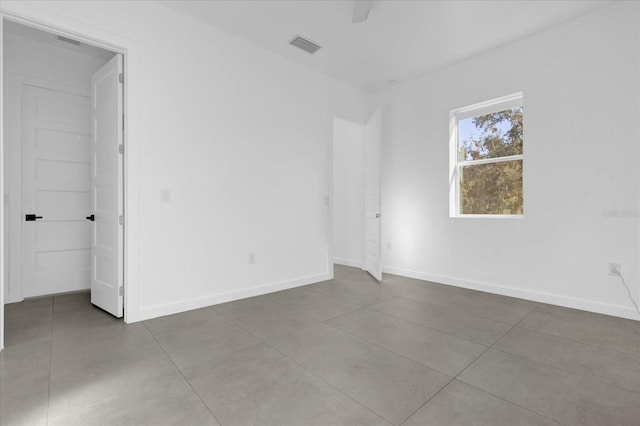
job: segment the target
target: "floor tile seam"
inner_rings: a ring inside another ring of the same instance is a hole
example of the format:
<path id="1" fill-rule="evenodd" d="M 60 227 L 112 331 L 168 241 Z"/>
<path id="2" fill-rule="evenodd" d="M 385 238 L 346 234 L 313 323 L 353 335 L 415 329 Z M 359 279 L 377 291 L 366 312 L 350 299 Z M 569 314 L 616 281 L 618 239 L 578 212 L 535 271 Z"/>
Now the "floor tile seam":
<path id="1" fill-rule="evenodd" d="M 266 340 L 261 338 L 234 321 L 220 313 L 223 317 L 258 340 L 256 343 L 243 348 L 243 350 L 258 345 L 263 344 L 274 350 L 282 356 L 312 376 L 333 389 L 337 390 L 338 392 L 373 414 L 388 423 L 393 425 L 393 422 L 391 422 L 360 402 L 356 400 L 344 392 L 298 362 L 285 354 Z M 295 330 L 277 337 L 283 336 L 287 334 L 293 333 L 300 330 Z M 221 426 L 224 426 L 217 418 L 216 419 Z M 304 329 L 312 326 L 312 325 L 301 328 Z M 191 383 L 185 378 L 192 388 Z M 202 399 L 198 393 L 198 397 L 202 400 Z M 211 410 L 207 404 L 207 408 L 211 411 Z M 194 388 L 194 392 L 196 392 Z"/>
<path id="2" fill-rule="evenodd" d="M 144 321 L 142 321 L 143 325 L 147 331 L 151 334 L 155 341 L 158 346 L 169 360 L 180 375 L 183 379 L 188 385 L 192 391 L 197 397 L 200 402 L 204 405 L 219 425 L 222 426 L 222 424 L 212 410 L 204 401 L 200 395 L 195 389 L 190 382 L 184 375 L 182 371 L 178 368 L 174 361 L 171 357 L 157 340 L 151 331 L 147 326 Z"/>
<path id="3" fill-rule="evenodd" d="M 602 380 L 588 375 L 565 369 L 565 368 L 532 358 L 526 355 L 511 352 L 509 350 L 498 347 L 493 347 L 491 348 L 497 351 L 509 355 L 526 359 L 537 364 L 541 365 L 575 376 L 607 386 L 613 387 L 618 389 L 622 391 L 632 393 L 640 396 L 640 391 L 624 388 L 611 382 L 607 382 Z"/>
<path id="4" fill-rule="evenodd" d="M 369 303 L 362 305 L 358 305 L 361 306 L 364 308 L 367 308 L 374 305 L 384 302 L 392 300 L 403 296 L 399 295 L 396 295 L 388 293 L 385 293 L 391 297 L 377 300 L 375 302 Z M 352 303 L 354 302 L 349 302 Z"/>
<path id="5" fill-rule="evenodd" d="M 501 351 L 497 348 L 494 347 L 500 340 L 514 329 L 527 317 L 535 310 L 535 306 L 529 313 L 514 325 L 510 329 L 505 332 L 490 346 L 483 352 L 479 355 L 472 361 L 460 372 L 452 380 L 457 380 L 465 384 L 473 387 L 488 394 L 514 405 L 547 419 L 560 424 L 564 425 L 564 424 L 554 419 L 550 418 L 543 414 L 537 412 L 529 408 L 516 403 L 494 394 L 484 389 L 466 382 L 462 379 L 460 377 L 463 373 L 469 369 L 476 361 L 490 350 L 493 349 L 505 353 L 507 353 L 503 351 Z"/>
<path id="6" fill-rule="evenodd" d="M 594 343 L 585 341 L 578 338 L 555 334 L 536 329 L 528 328 L 524 326 L 518 326 L 522 329 L 530 332 L 534 332 L 570 341 L 580 343 L 593 348 L 600 349 L 608 350 L 616 353 L 628 356 L 639 361 L 640 363 L 640 353 L 632 353 L 616 349 L 609 346 L 596 344 Z M 557 318 L 563 319 L 561 316 Z M 640 343 L 640 337 L 639 340 Z"/>
<path id="7" fill-rule="evenodd" d="M 277 305 L 276 309 L 272 310 L 275 312 L 287 311 L 291 311 L 302 314 L 316 321 L 319 321 L 305 313 L 299 311 L 291 307 L 275 301 L 269 300 L 271 302 Z M 211 305 L 206 308 L 212 309 L 215 312 L 223 317 L 227 320 L 232 321 L 229 317 L 225 315 L 221 312 L 215 309 L 215 305 Z M 246 299 L 240 299 L 236 301 L 241 301 Z M 229 303 L 234 303 L 232 302 L 226 302 Z"/>
<path id="8" fill-rule="evenodd" d="M 508 334 L 514 329 L 527 317 L 536 309 L 534 308 L 525 316 L 510 328 L 503 333 L 490 345 L 480 354 L 473 360 L 461 371 L 453 379 L 459 379 L 459 376 L 469 369 L 476 361 L 495 346 L 502 338 Z"/>
<path id="9" fill-rule="evenodd" d="M 286 307 L 288 306 L 276 300 L 274 300 L 275 298 L 268 297 L 270 296 L 274 294 L 275 293 L 268 293 L 260 296 L 255 296 L 258 297 L 266 296 L 268 298 L 267 300 L 278 305 L 282 307 Z M 239 301 L 243 300 L 247 300 L 245 299 L 239 299 Z M 213 305 L 211 307 L 215 306 L 217 305 Z M 281 290 L 284 291 L 288 291 L 286 290 Z M 230 302 L 228 303 L 232 303 L 234 302 Z"/>
<path id="10" fill-rule="evenodd" d="M 331 294 L 326 293 L 322 291 L 315 289 L 309 289 L 309 291 L 312 291 L 316 293 L 321 294 L 328 297 L 331 297 L 338 300 L 342 301 L 346 301 L 353 304 L 360 306 L 363 306 L 358 304 L 347 300 L 341 297 L 337 297 Z"/>
<path id="11" fill-rule="evenodd" d="M 306 372 L 315 378 L 338 392 L 364 409 L 388 423 L 394 425 L 392 421 L 384 417 L 363 403 L 357 400 L 353 397 L 346 393 L 341 389 L 335 385 L 331 383 L 321 376 L 308 368 L 294 359 L 284 353 L 276 347 L 267 341 L 262 342 L 276 351 L 281 355 Z"/>
<path id="12" fill-rule="evenodd" d="M 351 304 L 357 307 L 357 308 L 351 311 L 346 312 L 342 314 L 337 315 L 337 316 L 322 320 L 314 317 L 311 317 L 318 321 L 325 321 L 333 319 L 343 315 L 346 313 L 353 312 L 358 310 L 364 308 L 364 306 L 351 302 L 331 296 L 320 293 L 315 293 L 337 301 Z M 307 314 L 300 309 L 290 305 L 285 305 L 284 303 L 280 302 L 275 302 L 281 304 L 297 312 L 302 313 L 308 316 L 310 316 L 311 315 Z"/>
<path id="13" fill-rule="evenodd" d="M 260 337 L 255 334 L 248 329 L 232 319 L 228 317 L 222 313 L 216 311 L 217 313 L 223 317 L 223 318 L 247 333 L 253 337 L 259 340 L 259 342 L 266 342 L 266 339 Z M 254 345 L 249 345 L 252 346 Z"/>
<path id="14" fill-rule="evenodd" d="M 454 380 L 464 384 L 465 385 L 492 396 L 512 406 L 517 407 L 535 415 L 543 418 L 563 426 L 571 426 L 570 424 L 564 423 L 556 419 L 550 417 L 525 406 L 515 402 L 507 399 L 499 395 L 497 395 L 488 390 L 467 382 L 457 377 Z"/>
<path id="15" fill-rule="evenodd" d="M 337 297 L 332 294 L 329 294 L 309 288 L 308 290 L 317 293 L 335 300 L 352 304 L 358 306 L 362 307 L 363 305 L 358 304 L 340 297 Z"/>
<path id="16" fill-rule="evenodd" d="M 472 343 L 483 346 L 489 348 L 487 347 L 491 347 L 485 343 L 478 342 L 451 332 L 430 326 L 416 321 L 398 316 L 391 313 L 386 312 L 382 311 L 372 308 L 376 304 L 364 307 L 363 308 L 372 310 L 376 312 L 388 315 L 394 318 L 406 321 L 416 325 L 418 325 L 437 332 L 444 334 Z M 500 338 L 503 336 L 501 334 Z"/>
<path id="17" fill-rule="evenodd" d="M 401 297 L 418 302 L 439 307 L 445 309 L 461 313 L 475 317 L 499 323 L 505 325 L 512 326 L 514 322 L 509 322 L 502 320 L 498 320 L 485 315 L 480 315 L 475 313 L 471 313 L 455 306 L 451 303 L 444 304 L 424 301 L 425 300 L 411 298 L 404 295 L 399 295 Z M 529 315 L 539 305 L 537 304 L 529 310 L 524 316 Z M 492 294 L 491 292 L 486 294 Z M 522 318 L 517 321 L 519 322 Z"/>
<path id="18" fill-rule="evenodd" d="M 295 307 L 291 306 L 288 306 L 288 308 L 296 312 L 307 316 L 311 318 L 316 321 L 321 322 L 329 321 L 336 318 L 348 313 L 357 311 L 364 308 L 358 305 L 355 306 L 359 306 L 354 310 L 339 314 L 338 315 L 323 319 L 317 318 L 316 317 L 311 315 L 300 308 Z"/>
<path id="19" fill-rule="evenodd" d="M 398 424 L 401 426 L 405 423 L 414 415 L 434 398 L 439 394 L 452 382 L 457 379 L 454 378 L 456 377 L 451 377 L 449 381 L 445 384 L 435 393 L 430 397 L 407 417 L 401 422 Z"/>
<path id="20" fill-rule="evenodd" d="M 358 312 L 367 308 L 363 306 L 359 306 L 358 308 L 351 311 L 345 312 L 334 317 L 326 319 L 327 320 L 322 320 L 319 322 L 325 323 L 329 322 L 353 313 Z"/>
<path id="21" fill-rule="evenodd" d="M 587 322 L 592 324 L 596 324 L 599 322 L 594 319 L 580 319 L 573 317 L 563 315 L 556 313 L 547 312 L 539 310 L 537 310 L 538 307 L 542 307 L 543 303 L 539 303 L 536 307 L 537 312 L 548 315 L 558 318 L 566 320 L 575 320 L 583 322 Z M 602 316 L 614 318 L 622 320 L 634 321 L 638 323 L 638 328 L 640 328 L 640 321 L 638 321 L 620 317 L 611 316 L 604 314 L 599 314 L 595 312 L 587 311 L 582 311 L 589 314 L 603 315 Z M 561 308 L 578 310 L 579 309 L 569 308 L 557 305 L 550 305 L 552 306 L 556 306 Z M 615 328 L 617 327 L 607 324 L 603 324 L 609 327 Z M 640 335 L 640 331 L 632 331 L 636 334 Z"/>
<path id="22" fill-rule="evenodd" d="M 519 325 L 526 317 L 524 317 L 516 324 L 499 338 L 486 350 L 473 361 L 461 372 L 454 378 L 459 380 L 459 376 L 471 366 L 479 358 L 491 349 L 493 349 L 504 354 L 525 359 L 536 364 L 548 367 L 561 372 L 606 385 L 614 387 L 621 390 L 635 394 L 639 394 L 637 392 L 625 389 L 619 387 L 581 374 L 566 370 L 560 367 L 536 360 L 534 360 L 524 355 L 515 354 L 495 346 L 504 337 Z M 526 316 L 528 316 L 536 309 L 534 309 Z"/>
<path id="23" fill-rule="evenodd" d="M 377 347 L 383 350 L 387 351 L 407 360 L 420 365 L 429 369 L 437 372 L 449 378 L 456 378 L 449 373 L 439 370 L 439 369 L 408 357 L 405 355 L 397 352 L 392 349 L 372 341 L 366 338 L 353 333 L 335 326 L 331 324 L 325 323 L 326 325 L 331 327 L 343 333 L 347 334 L 352 337 L 356 338 L 366 343 Z M 482 345 L 474 342 L 469 342 L 481 346 L 486 347 L 486 345 Z M 418 324 L 411 323 L 415 325 L 420 325 Z"/>
<path id="24" fill-rule="evenodd" d="M 640 362 L 640 353 L 636 354 L 631 353 L 615 349 L 608 346 L 600 345 L 564 335 L 559 335 L 536 329 L 530 328 L 517 324 L 517 328 L 530 332 L 541 334 L 543 335 L 557 338 L 586 345 L 595 349 L 605 350 L 613 352 L 630 357 Z M 639 343 L 640 345 L 640 338 Z"/>

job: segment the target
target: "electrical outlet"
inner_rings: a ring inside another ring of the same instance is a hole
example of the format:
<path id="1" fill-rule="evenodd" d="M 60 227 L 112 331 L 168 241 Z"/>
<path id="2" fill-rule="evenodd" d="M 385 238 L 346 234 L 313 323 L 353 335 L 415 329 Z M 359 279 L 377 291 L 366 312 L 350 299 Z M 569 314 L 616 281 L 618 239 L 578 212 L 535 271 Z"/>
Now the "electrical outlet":
<path id="1" fill-rule="evenodd" d="M 248 263 L 251 264 L 255 264 L 255 253 L 249 253 L 248 258 Z"/>
<path id="2" fill-rule="evenodd" d="M 164 203 L 169 203 L 171 199 L 171 193 L 169 189 L 161 189 L 160 194 L 160 201 Z"/>
<path id="3" fill-rule="evenodd" d="M 608 267 L 609 271 L 609 275 L 613 276 L 617 276 L 621 275 L 621 264 L 619 263 L 609 263 Z"/>

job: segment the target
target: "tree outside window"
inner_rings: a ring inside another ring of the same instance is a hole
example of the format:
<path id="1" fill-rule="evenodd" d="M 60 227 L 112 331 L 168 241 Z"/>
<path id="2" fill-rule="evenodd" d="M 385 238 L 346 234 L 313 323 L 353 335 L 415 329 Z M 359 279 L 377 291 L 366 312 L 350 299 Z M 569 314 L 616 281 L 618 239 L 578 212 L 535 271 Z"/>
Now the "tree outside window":
<path id="1" fill-rule="evenodd" d="M 453 216 L 522 216 L 524 212 L 523 197 L 523 116 L 522 95 L 476 105 L 452 112 L 453 138 L 455 157 L 452 182 L 455 186 Z"/>

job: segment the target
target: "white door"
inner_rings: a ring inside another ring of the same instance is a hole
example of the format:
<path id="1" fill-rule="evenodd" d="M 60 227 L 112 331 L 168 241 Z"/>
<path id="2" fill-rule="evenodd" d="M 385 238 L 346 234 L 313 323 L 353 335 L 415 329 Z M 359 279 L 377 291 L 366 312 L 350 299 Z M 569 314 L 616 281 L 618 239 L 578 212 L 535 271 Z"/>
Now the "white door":
<path id="1" fill-rule="evenodd" d="M 366 227 L 365 232 L 365 268 L 363 268 L 379 281 L 382 281 L 381 242 L 380 189 L 380 164 L 382 139 L 381 134 L 382 130 L 381 123 L 381 111 L 378 109 L 369 119 L 365 126 L 365 197 L 366 201 L 365 210 L 366 215 L 365 220 Z"/>
<path id="2" fill-rule="evenodd" d="M 88 288 L 90 279 L 90 226 L 85 219 L 91 207 L 90 122 L 90 98 L 66 92 L 27 85 L 22 85 L 22 172 L 23 210 L 22 214 L 23 268 L 23 297 L 29 297 Z"/>
<path id="3" fill-rule="evenodd" d="M 120 150 L 123 143 L 123 96 L 121 77 L 123 70 L 122 56 L 117 54 L 91 77 L 92 96 L 91 103 L 92 136 L 91 151 L 92 165 L 91 169 L 92 205 L 91 214 L 95 216 L 92 222 L 91 245 L 91 303 L 117 317 L 123 317 L 123 226 L 121 220 L 123 216 L 123 156 Z"/>

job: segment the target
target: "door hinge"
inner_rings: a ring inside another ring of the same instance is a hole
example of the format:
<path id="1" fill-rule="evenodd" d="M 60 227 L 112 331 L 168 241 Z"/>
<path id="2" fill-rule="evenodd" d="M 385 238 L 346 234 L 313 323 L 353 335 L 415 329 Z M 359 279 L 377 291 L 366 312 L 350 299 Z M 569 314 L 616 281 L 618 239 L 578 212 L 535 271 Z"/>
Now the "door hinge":
<path id="1" fill-rule="evenodd" d="M 122 83 L 124 82 L 124 77 L 123 73 L 119 73 L 119 82 Z"/>
<path id="2" fill-rule="evenodd" d="M 120 215 L 118 221 L 120 225 L 124 225 L 124 219 L 123 215 Z"/>
<path id="3" fill-rule="evenodd" d="M 123 296 L 124 291 L 123 288 L 124 287 L 119 287 L 119 296 Z"/>
<path id="4" fill-rule="evenodd" d="M 118 148 L 119 154 L 124 154 L 124 146 L 123 144 L 119 144 Z"/>

